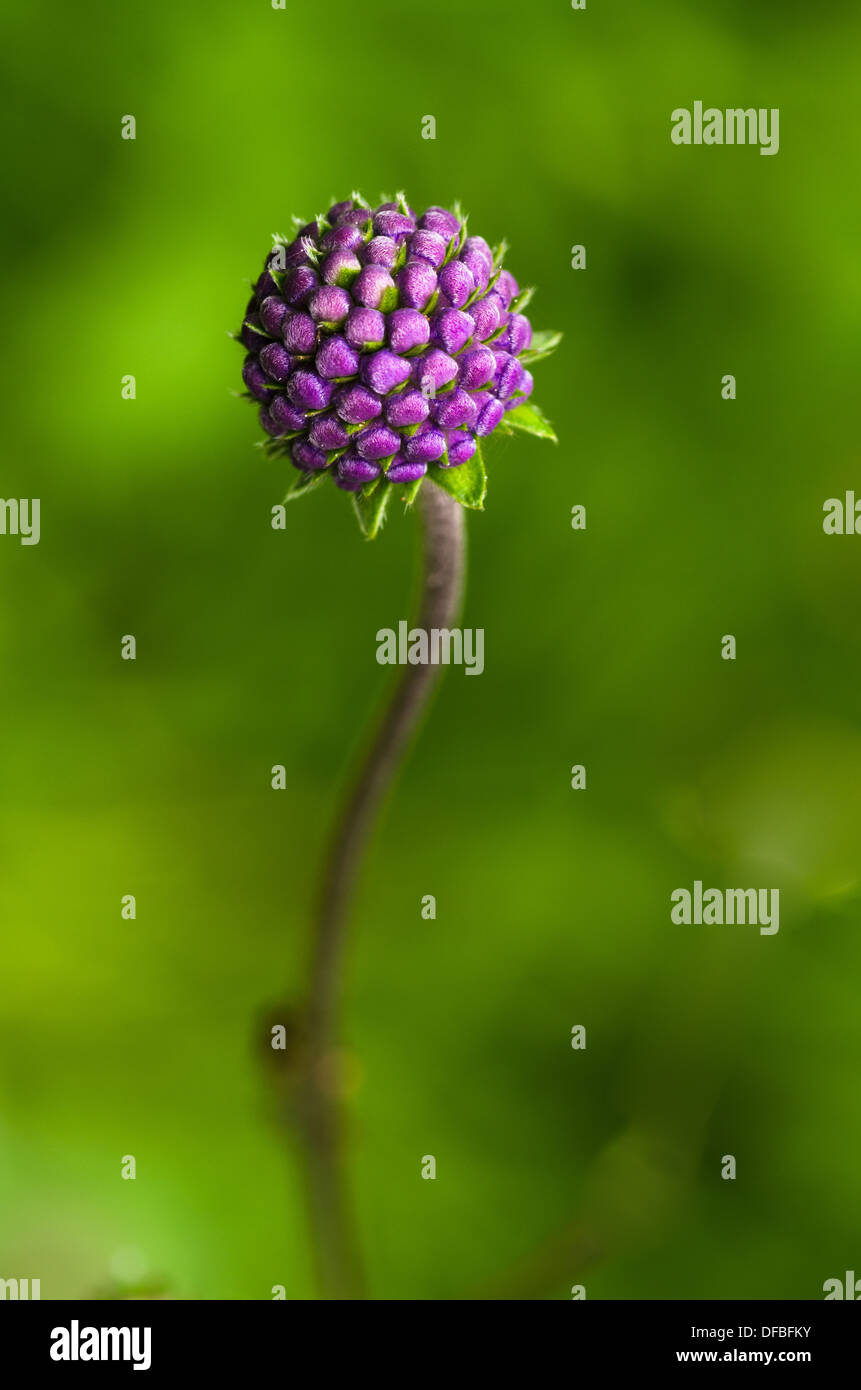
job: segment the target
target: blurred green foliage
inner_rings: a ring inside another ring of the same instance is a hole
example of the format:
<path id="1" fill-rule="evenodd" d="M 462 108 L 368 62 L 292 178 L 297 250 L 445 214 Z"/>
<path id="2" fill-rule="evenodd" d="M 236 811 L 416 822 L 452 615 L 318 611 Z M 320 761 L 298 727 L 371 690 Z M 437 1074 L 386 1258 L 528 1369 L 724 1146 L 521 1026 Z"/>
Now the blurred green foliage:
<path id="1" fill-rule="evenodd" d="M 525 438 L 489 442 L 487 511 L 471 518 L 467 625 L 487 631 L 483 679 L 451 671 L 374 844 L 355 917 L 346 1041 L 355 1058 L 354 1176 L 375 1297 L 455 1298 L 486 1285 L 557 1298 L 584 1279 L 589 1298 L 822 1297 L 822 1282 L 861 1260 L 858 1188 L 861 926 L 860 540 L 822 536 L 822 501 L 861 484 L 854 412 L 858 366 L 857 5 L 788 3 L 530 5 L 314 5 L 93 3 L 85 11 L 43 2 L 7 14 L 2 64 L 10 140 L 4 194 L 3 495 L 42 499 L 40 546 L 0 538 L 2 702 L 0 1068 L 0 1276 L 41 1277 L 43 1297 L 88 1296 L 119 1278 L 201 1298 L 308 1297 L 312 1290 L 299 1183 L 281 1142 L 254 1046 L 255 1019 L 285 990 L 300 987 L 313 872 L 349 757 L 382 688 L 373 635 L 409 615 L 416 519 L 395 517 L 374 545 L 360 541 L 347 498 L 329 488 L 291 509 L 286 533 L 268 527 L 287 478 L 257 452 L 254 410 L 235 400 L 242 352 L 229 340 L 274 232 L 350 193 L 406 190 L 414 207 L 463 199 L 475 232 L 510 242 L 509 267 L 540 290 L 530 311 L 536 327 L 565 329 L 561 352 L 536 368 L 536 397 L 559 430 L 559 449 Z M 671 926 L 668 894 L 694 880 L 781 888 L 781 933 Z M 671 109 L 694 102 L 781 108 L 781 150 L 677 148 L 669 140 Z M 120 662 L 121 634 L 137 635 L 138 661 Z M 272 764 L 287 765 L 288 792 L 268 789 Z M 583 762 L 589 790 L 570 791 L 568 767 Z M 722 1154 L 737 1155 L 738 1181 L 720 1181 Z M 588 1026 L 587 1051 L 569 1049 L 572 1024 Z M 437 1182 L 420 1181 L 422 1154 L 437 1156 Z M 718 657 L 724 632 L 738 638 L 736 663 Z M 738 376 L 738 400 L 720 400 L 723 373 Z M 137 921 L 120 920 L 122 894 L 137 895 Z M 588 270 L 570 270 L 572 244 L 586 244 Z M 137 1181 L 120 1181 L 120 1158 L 137 1156 Z M 587 531 L 570 530 L 573 504 L 587 505 Z M 419 917 L 424 893 L 437 895 L 437 921 Z M 137 401 L 120 399 L 124 373 L 137 376 Z M 419 138 L 426 113 L 437 116 L 437 141 Z M 137 142 L 119 139 L 127 113 L 137 117 Z"/>

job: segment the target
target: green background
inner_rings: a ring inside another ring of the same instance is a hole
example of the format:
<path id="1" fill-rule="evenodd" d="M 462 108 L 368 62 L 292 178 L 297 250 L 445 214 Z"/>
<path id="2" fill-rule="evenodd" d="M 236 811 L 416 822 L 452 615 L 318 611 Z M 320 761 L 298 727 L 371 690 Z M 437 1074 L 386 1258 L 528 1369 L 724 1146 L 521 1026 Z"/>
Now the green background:
<path id="1" fill-rule="evenodd" d="M 463 200 L 473 232 L 510 243 L 509 268 L 540 289 L 529 312 L 536 327 L 565 330 L 561 351 L 536 368 L 536 397 L 558 428 L 559 448 L 525 437 L 489 441 L 487 510 L 469 516 L 470 574 L 464 624 L 486 629 L 486 673 L 450 672 L 375 840 L 355 912 L 345 1042 L 353 1057 L 352 1162 L 373 1297 L 459 1298 L 488 1287 L 562 1299 L 581 1281 L 589 1298 L 822 1298 L 823 1280 L 861 1266 L 858 972 L 861 968 L 860 538 L 823 536 L 822 502 L 860 484 L 856 416 L 859 290 L 856 79 L 861 17 L 852 3 L 611 4 L 327 5 L 97 3 L 83 13 L 56 3 L 20 7 L 6 19 L 2 62 L 12 148 L 6 177 L 3 496 L 42 499 L 41 544 L 0 537 L 2 713 L 0 1064 L 0 1277 L 41 1277 L 43 1298 L 86 1297 L 126 1281 L 153 1283 L 175 1297 L 299 1298 L 313 1295 L 300 1186 L 254 1045 L 261 1013 L 301 983 L 313 874 L 350 757 L 386 680 L 375 660 L 375 631 L 410 615 L 417 519 L 395 515 L 373 545 L 360 539 L 348 497 L 327 488 L 289 509 L 286 532 L 268 524 L 290 470 L 261 456 L 254 410 L 237 399 L 242 351 L 230 340 L 273 233 L 347 195 L 405 189 L 413 207 Z M 781 889 L 781 931 L 672 926 L 669 894 L 694 882 Z M 695 102 L 781 109 L 781 149 L 674 147 L 669 113 Z M 571 764 L 587 765 L 587 791 L 570 790 Z M 137 636 L 137 662 L 119 660 L 124 633 Z M 274 763 L 287 767 L 287 791 L 269 789 Z M 587 270 L 570 269 L 572 244 L 587 246 Z M 423 1154 L 436 1155 L 437 1181 L 420 1180 Z M 736 635 L 738 660 L 720 659 L 723 634 Z M 587 1050 L 571 1051 L 572 1025 L 587 1026 Z M 137 920 L 120 919 L 124 893 L 137 895 Z M 738 400 L 720 399 L 726 372 L 737 375 Z M 123 374 L 137 376 L 137 400 L 120 399 Z M 585 533 L 569 526 L 575 503 L 588 507 Z M 120 1180 L 124 1154 L 137 1157 L 137 1181 Z M 136 116 L 137 141 L 120 140 L 123 115 Z M 425 893 L 437 895 L 437 921 L 420 918 Z M 726 1153 L 737 1156 L 737 1181 L 719 1177 Z M 424 114 L 437 117 L 436 141 L 419 137 Z"/>

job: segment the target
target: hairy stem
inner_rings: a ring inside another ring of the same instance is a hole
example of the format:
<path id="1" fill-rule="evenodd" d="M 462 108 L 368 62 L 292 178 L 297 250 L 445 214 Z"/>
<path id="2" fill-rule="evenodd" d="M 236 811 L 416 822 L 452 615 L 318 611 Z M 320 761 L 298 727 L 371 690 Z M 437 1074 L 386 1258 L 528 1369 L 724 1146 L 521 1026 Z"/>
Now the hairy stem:
<path id="1" fill-rule="evenodd" d="M 363 1297 L 361 1264 L 345 1170 L 342 1088 L 338 1049 L 350 907 L 362 860 L 381 807 L 419 723 L 439 672 L 435 665 L 406 665 L 387 701 L 337 821 L 323 864 L 314 922 L 306 1027 L 306 1062 L 300 1117 L 305 1153 L 312 1239 L 322 1297 L 339 1299 Z M 426 629 L 450 627 L 458 616 L 464 588 L 465 530 L 462 507 L 445 492 L 426 481 L 418 493 L 417 506 L 422 520 L 423 544 L 420 603 L 415 626 Z"/>

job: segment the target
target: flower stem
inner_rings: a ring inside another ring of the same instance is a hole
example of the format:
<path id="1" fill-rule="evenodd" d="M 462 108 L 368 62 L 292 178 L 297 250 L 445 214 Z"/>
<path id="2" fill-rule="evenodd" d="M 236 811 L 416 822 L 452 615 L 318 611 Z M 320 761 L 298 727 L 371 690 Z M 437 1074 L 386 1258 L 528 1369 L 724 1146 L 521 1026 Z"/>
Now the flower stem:
<path id="1" fill-rule="evenodd" d="M 312 1241 L 322 1297 L 346 1299 L 363 1297 L 363 1279 L 353 1212 L 346 1177 L 341 1068 L 338 1050 L 350 907 L 362 861 L 379 813 L 419 723 L 439 673 L 437 665 L 406 665 L 387 701 L 369 745 L 359 764 L 324 859 L 314 920 L 306 1021 L 306 1061 L 300 1118 L 305 1154 Z M 417 504 L 422 523 L 423 541 L 420 602 L 415 627 L 427 629 L 451 627 L 461 610 L 465 565 L 465 527 L 462 507 L 438 487 L 426 481 L 419 490 Z"/>

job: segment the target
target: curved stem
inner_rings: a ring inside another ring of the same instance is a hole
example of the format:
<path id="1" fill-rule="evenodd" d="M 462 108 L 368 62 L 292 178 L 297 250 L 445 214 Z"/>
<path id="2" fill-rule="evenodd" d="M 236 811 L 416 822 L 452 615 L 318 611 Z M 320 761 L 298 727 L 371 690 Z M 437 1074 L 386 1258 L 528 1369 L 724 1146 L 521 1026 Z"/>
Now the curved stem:
<path id="1" fill-rule="evenodd" d="M 376 819 L 420 720 L 439 673 L 437 665 L 406 665 L 385 707 L 367 751 L 361 761 L 324 858 L 314 922 L 306 1028 L 307 1060 L 301 1117 L 309 1195 L 311 1231 L 321 1292 L 325 1298 L 361 1298 L 362 1278 L 352 1211 L 344 1171 L 344 1143 L 338 1046 L 350 905 L 361 865 Z M 424 483 L 416 499 L 424 530 L 420 605 L 415 627 L 427 629 L 451 627 L 459 612 L 464 589 L 465 528 L 462 507 L 436 485 Z"/>

